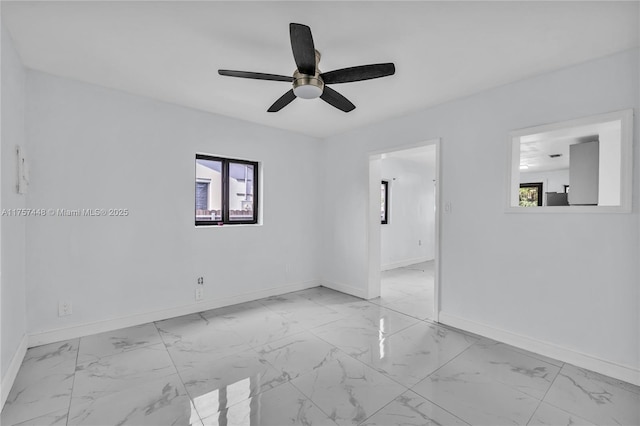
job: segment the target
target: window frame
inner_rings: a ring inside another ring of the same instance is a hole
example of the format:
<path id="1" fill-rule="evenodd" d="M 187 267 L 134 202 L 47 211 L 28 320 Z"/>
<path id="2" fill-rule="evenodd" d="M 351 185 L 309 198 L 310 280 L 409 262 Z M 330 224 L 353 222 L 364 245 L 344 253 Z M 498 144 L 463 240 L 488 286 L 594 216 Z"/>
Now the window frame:
<path id="1" fill-rule="evenodd" d="M 383 221 L 381 218 L 381 223 L 382 225 L 387 224 L 389 224 L 389 181 L 387 180 L 381 180 L 381 185 L 384 186 L 385 190 L 385 199 L 384 206 L 385 218 Z"/>
<path id="2" fill-rule="evenodd" d="M 539 207 L 543 206 L 543 182 L 534 182 L 530 183 L 520 183 L 519 187 L 520 189 L 525 188 L 535 188 L 538 190 L 538 194 L 537 205 Z"/>
<path id="3" fill-rule="evenodd" d="M 194 222 L 196 227 L 202 226 L 239 225 L 258 224 L 259 218 L 259 192 L 260 188 L 259 179 L 259 162 L 255 161 L 241 159 L 222 157 L 206 154 L 196 153 L 196 160 L 205 160 L 221 162 L 221 177 L 222 193 L 221 220 L 196 220 L 194 211 Z M 230 163 L 250 165 L 253 166 L 253 218 L 245 220 L 230 220 L 229 207 L 229 167 Z M 194 188 L 194 202 L 196 194 Z M 198 179 L 196 175 L 196 184 Z"/>
<path id="4" fill-rule="evenodd" d="M 540 125 L 513 131 L 509 133 L 507 144 L 507 161 L 504 198 L 504 212 L 520 214 L 539 214 L 560 213 L 564 214 L 585 213 L 605 214 L 610 213 L 632 213 L 633 179 L 634 109 L 626 109 L 579 118 L 571 120 Z M 621 120 L 620 163 L 620 206 L 581 206 L 577 205 L 563 206 L 545 206 L 534 208 L 525 208 L 517 206 L 520 171 L 520 137 L 528 135 L 553 131 L 567 128 L 600 123 Z"/>

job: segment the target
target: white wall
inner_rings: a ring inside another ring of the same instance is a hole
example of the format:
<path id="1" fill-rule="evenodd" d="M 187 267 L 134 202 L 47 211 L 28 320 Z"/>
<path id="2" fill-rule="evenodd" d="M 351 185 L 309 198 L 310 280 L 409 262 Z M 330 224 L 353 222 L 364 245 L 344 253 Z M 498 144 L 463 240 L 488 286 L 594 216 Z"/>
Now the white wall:
<path id="1" fill-rule="evenodd" d="M 607 206 L 616 206 L 620 205 L 621 199 L 621 187 L 620 176 L 622 135 L 621 126 L 612 126 L 602 130 L 599 135 L 599 163 L 598 196 L 598 205 Z"/>
<path id="2" fill-rule="evenodd" d="M 510 84 L 436 107 L 329 138 L 325 144 L 325 163 L 331 165 L 331 173 L 326 175 L 325 200 L 350 208 L 339 213 L 325 204 L 323 281 L 361 292 L 368 292 L 368 241 L 375 240 L 375 226 L 370 235 L 367 223 L 369 153 L 394 150 L 438 137 L 442 137 L 442 204 L 451 203 L 450 212 L 442 212 L 441 303 L 441 321 L 451 323 L 475 325 L 476 330 L 502 330 L 504 335 L 521 336 L 529 342 L 545 342 L 565 355 L 572 354 L 585 365 L 588 359 L 595 359 L 601 372 L 611 367 L 609 374 L 640 382 L 639 359 L 640 337 L 638 283 L 638 167 L 634 171 L 634 206 L 631 214 L 509 214 L 504 212 L 508 133 L 512 130 L 628 108 L 636 108 L 634 157 L 638 165 L 638 50 L 633 50 Z M 522 271 L 522 263 L 546 266 Z"/>
<path id="3" fill-rule="evenodd" d="M 318 249 L 321 233 L 317 225 L 321 203 L 319 194 L 320 144 L 310 137 L 201 112 L 29 70 L 27 77 L 27 137 L 32 155 L 29 206 L 36 208 L 129 208 L 129 217 L 59 217 L 29 218 L 27 230 L 27 267 L 28 329 L 32 333 L 185 306 L 193 311 L 209 304 L 226 303 L 238 296 L 257 298 L 266 292 L 286 292 L 293 288 L 319 284 Z M 196 152 L 262 162 L 262 226 L 194 227 L 194 177 Z M 193 301 L 197 276 L 205 278 L 205 301 L 199 305 Z M 72 300 L 74 314 L 59 319 L 56 308 L 59 300 Z"/>
<path id="4" fill-rule="evenodd" d="M 389 181 L 389 223 L 381 226 L 381 269 L 386 270 L 419 262 L 434 259 L 435 255 L 435 151 L 433 151 L 433 165 L 400 158 L 388 157 L 381 159 L 381 179 Z"/>
<path id="5" fill-rule="evenodd" d="M 0 345 L 1 371 L 3 385 L 12 382 L 13 378 L 5 377 L 18 371 L 9 372 L 12 359 L 17 354 L 17 366 L 21 365 L 21 355 L 17 353 L 26 330 L 25 273 L 25 217 L 5 216 L 1 218 L 1 281 L 1 338 Z M 25 196 L 16 194 L 17 167 L 16 146 L 25 147 L 25 123 L 24 119 L 25 97 L 25 72 L 6 28 L 2 24 L 1 29 L 1 150 L 1 197 L 0 201 L 2 209 L 20 209 L 25 207 Z M 1 402 L 6 398 L 5 392 Z M 9 391 L 3 387 L 4 392 Z"/>

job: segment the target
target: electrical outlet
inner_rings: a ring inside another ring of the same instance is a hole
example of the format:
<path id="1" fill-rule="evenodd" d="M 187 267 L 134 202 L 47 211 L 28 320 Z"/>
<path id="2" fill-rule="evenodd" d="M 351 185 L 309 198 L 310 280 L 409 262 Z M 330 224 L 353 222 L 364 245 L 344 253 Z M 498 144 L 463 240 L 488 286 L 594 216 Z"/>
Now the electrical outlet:
<path id="1" fill-rule="evenodd" d="M 204 291 L 203 287 L 199 286 L 197 286 L 195 290 L 195 299 L 196 301 L 200 301 L 203 300 L 204 296 Z"/>
<path id="2" fill-rule="evenodd" d="M 204 278 L 202 277 L 198 277 L 197 282 L 198 285 L 204 285 Z"/>
<path id="3" fill-rule="evenodd" d="M 445 202 L 445 212 L 450 213 L 451 213 L 452 209 L 452 207 L 451 202 L 447 202 L 446 204 Z"/>
<path id="4" fill-rule="evenodd" d="M 72 302 L 70 301 L 59 301 L 59 317 L 70 315 L 72 314 Z"/>

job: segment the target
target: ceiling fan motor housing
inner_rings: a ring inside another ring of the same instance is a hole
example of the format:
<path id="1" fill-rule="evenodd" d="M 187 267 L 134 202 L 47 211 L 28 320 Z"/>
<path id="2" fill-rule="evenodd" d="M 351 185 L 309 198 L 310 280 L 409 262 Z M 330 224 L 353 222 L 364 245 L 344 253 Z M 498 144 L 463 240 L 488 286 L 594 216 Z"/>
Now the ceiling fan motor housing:
<path id="1" fill-rule="evenodd" d="M 324 90 L 324 83 L 318 73 L 313 76 L 302 74 L 297 71 L 294 73 L 293 90 L 295 95 L 300 98 L 305 99 L 312 99 L 320 97 Z"/>
<path id="2" fill-rule="evenodd" d="M 297 69 L 294 73 L 293 90 L 296 96 L 303 99 L 312 99 L 320 97 L 324 90 L 324 82 L 320 76 L 320 72 L 318 66 L 321 56 L 317 49 L 315 52 L 316 61 L 315 74 L 313 75 L 302 74 Z"/>

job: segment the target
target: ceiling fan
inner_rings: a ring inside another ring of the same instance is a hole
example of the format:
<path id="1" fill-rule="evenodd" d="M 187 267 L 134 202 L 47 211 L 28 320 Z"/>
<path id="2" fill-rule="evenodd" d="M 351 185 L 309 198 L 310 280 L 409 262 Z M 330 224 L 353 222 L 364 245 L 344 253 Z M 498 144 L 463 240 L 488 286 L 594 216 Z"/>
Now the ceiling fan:
<path id="1" fill-rule="evenodd" d="M 322 73 L 319 69 L 320 54 L 315 48 L 310 28 L 304 24 L 290 23 L 290 37 L 293 54 L 297 69 L 292 76 L 286 76 L 254 72 L 227 70 L 221 69 L 217 72 L 223 76 L 227 76 L 263 80 L 280 81 L 293 83 L 293 87 L 271 105 L 267 112 L 278 112 L 297 97 L 308 99 L 320 98 L 331 105 L 345 112 L 351 112 L 356 107 L 348 99 L 326 85 L 359 81 L 373 79 L 393 75 L 395 71 L 394 63 L 383 63 L 350 67 Z"/>

